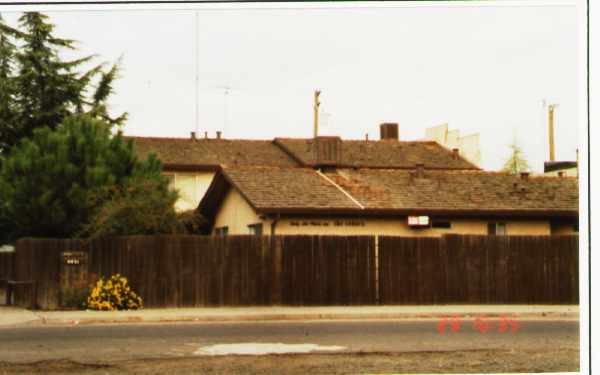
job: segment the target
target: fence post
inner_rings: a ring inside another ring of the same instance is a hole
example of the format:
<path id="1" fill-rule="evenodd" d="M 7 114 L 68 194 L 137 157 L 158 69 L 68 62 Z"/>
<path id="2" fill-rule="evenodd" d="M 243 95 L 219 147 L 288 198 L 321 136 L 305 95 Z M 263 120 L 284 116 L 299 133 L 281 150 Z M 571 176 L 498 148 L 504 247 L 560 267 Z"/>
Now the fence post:
<path id="1" fill-rule="evenodd" d="M 380 267 L 379 266 L 379 235 L 375 235 L 375 244 L 375 304 L 378 305 L 380 304 L 380 290 L 379 283 L 380 285 L 379 271 Z"/>

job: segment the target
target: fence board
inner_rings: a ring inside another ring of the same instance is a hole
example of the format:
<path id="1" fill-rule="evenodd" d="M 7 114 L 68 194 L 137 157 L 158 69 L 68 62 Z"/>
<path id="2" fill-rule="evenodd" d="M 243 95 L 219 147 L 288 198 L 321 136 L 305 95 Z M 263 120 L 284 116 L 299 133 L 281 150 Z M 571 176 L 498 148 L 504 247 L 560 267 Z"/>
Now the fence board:
<path id="1" fill-rule="evenodd" d="M 65 251 L 83 251 L 88 253 L 88 273 L 91 282 L 96 277 L 119 273 L 128 277 L 130 284 L 142 297 L 147 307 L 207 306 L 290 305 L 352 305 L 377 303 L 377 289 L 380 304 L 514 303 L 578 303 L 578 236 L 469 236 L 449 235 L 442 237 L 378 237 L 378 259 L 375 258 L 375 236 L 234 236 L 221 237 L 199 236 L 136 236 L 101 239 L 92 241 L 31 239 L 19 240 L 11 267 L 17 280 L 35 280 L 38 287 L 37 306 L 49 309 L 58 307 L 60 300 L 61 253 Z M 30 297 L 25 287 L 15 292 L 16 302 L 26 304 Z M 0 254 L 0 272 L 6 272 L 6 254 Z"/>

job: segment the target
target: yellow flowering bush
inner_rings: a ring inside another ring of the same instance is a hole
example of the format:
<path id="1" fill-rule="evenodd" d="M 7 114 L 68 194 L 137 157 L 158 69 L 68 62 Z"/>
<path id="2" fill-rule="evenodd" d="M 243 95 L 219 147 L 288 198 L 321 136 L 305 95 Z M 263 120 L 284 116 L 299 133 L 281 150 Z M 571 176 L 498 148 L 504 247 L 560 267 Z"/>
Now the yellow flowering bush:
<path id="1" fill-rule="evenodd" d="M 130 287 L 127 279 L 119 274 L 116 274 L 105 280 L 102 276 L 96 283 L 87 299 L 87 309 L 110 311 L 119 310 L 139 309 L 143 307 L 143 303 L 142 298 L 135 293 Z"/>

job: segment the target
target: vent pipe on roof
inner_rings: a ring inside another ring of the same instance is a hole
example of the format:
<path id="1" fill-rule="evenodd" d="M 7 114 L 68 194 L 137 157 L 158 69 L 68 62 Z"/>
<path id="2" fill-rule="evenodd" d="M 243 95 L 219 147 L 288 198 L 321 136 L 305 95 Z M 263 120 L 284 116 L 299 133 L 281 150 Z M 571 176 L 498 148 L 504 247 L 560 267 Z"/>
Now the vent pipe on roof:
<path id="1" fill-rule="evenodd" d="M 383 123 L 381 124 L 380 125 L 380 139 L 383 140 L 399 140 L 399 136 L 398 123 Z"/>
<path id="2" fill-rule="evenodd" d="M 367 132 L 365 135 L 365 141 L 369 142 L 367 141 L 369 141 L 369 136 Z"/>
<path id="3" fill-rule="evenodd" d="M 217 139 L 221 139 L 222 132 L 221 131 L 217 131 L 216 133 L 216 137 Z"/>
<path id="4" fill-rule="evenodd" d="M 205 139 L 208 139 L 208 131 L 205 131 L 204 134 Z"/>
<path id="5" fill-rule="evenodd" d="M 453 159 L 457 160 L 458 158 L 459 160 L 459 149 L 457 148 L 453 148 L 452 151 L 452 155 Z"/>
<path id="6" fill-rule="evenodd" d="M 190 134 L 191 140 L 195 141 L 196 139 L 196 132 L 194 131 L 193 130 Z"/>
<path id="7" fill-rule="evenodd" d="M 424 165 L 423 163 L 420 163 L 416 164 L 416 177 L 419 178 L 423 178 L 424 176 Z"/>
<path id="8" fill-rule="evenodd" d="M 558 173 L 558 177 L 562 177 L 560 178 L 564 177 L 564 171 L 559 171 Z"/>

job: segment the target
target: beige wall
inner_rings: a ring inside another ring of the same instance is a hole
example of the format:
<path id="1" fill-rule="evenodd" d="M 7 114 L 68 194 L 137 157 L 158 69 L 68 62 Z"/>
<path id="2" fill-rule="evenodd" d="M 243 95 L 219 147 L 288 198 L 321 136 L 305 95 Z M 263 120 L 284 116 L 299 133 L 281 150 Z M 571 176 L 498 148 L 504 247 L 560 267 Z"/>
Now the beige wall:
<path id="1" fill-rule="evenodd" d="M 175 205 L 176 210 L 179 211 L 192 210 L 197 208 L 200 201 L 206 192 L 215 174 L 214 172 L 164 172 L 164 175 L 171 177 L 171 187 L 179 191 L 180 197 Z"/>
<path id="2" fill-rule="evenodd" d="M 276 228 L 276 234 L 285 235 L 301 234 L 326 235 L 386 235 L 409 236 L 439 236 L 450 233 L 457 234 L 487 235 L 488 221 L 477 219 L 458 219 L 450 220 L 452 228 L 436 228 L 414 229 L 407 225 L 406 218 L 398 219 L 337 219 L 333 218 L 323 219 L 283 219 L 278 222 Z M 507 235 L 550 235 L 549 221 L 506 221 Z"/>
<path id="3" fill-rule="evenodd" d="M 463 234 L 486 235 L 489 221 L 480 219 L 451 219 L 451 228 L 435 228 L 415 229 L 408 227 L 406 218 L 389 219 L 379 218 L 337 218 L 333 217 L 315 218 L 283 218 L 277 221 L 275 235 L 294 235 L 298 234 L 315 235 L 386 235 L 409 236 L 440 236 L 447 233 Z M 271 221 L 261 219 L 241 195 L 233 188 L 226 196 L 215 220 L 214 228 L 227 227 L 229 235 L 250 234 L 248 225 L 259 223 L 263 223 L 263 234 L 271 234 Z M 548 221 L 540 220 L 538 221 L 505 221 L 508 235 L 550 235 L 550 225 Z"/>
<path id="4" fill-rule="evenodd" d="M 230 235 L 249 234 L 249 230 L 248 225 L 253 224 L 260 223 L 261 221 L 258 216 L 244 198 L 240 195 L 238 191 L 234 189 L 230 189 L 225 198 L 215 218 L 214 228 L 224 227 L 228 227 L 228 234 Z M 270 234 L 267 232 L 267 225 L 265 225 L 265 234 Z"/>

